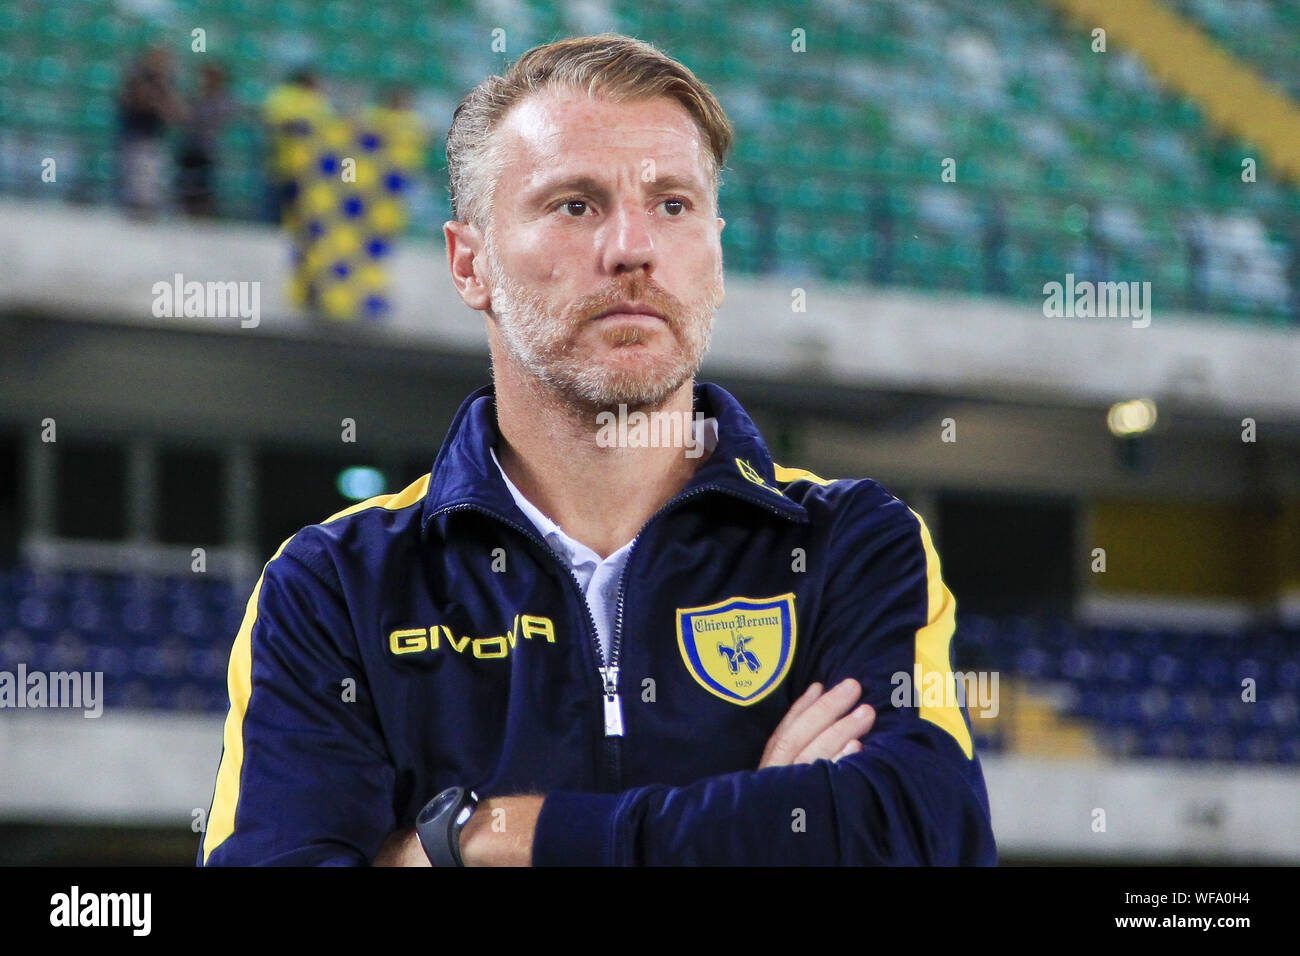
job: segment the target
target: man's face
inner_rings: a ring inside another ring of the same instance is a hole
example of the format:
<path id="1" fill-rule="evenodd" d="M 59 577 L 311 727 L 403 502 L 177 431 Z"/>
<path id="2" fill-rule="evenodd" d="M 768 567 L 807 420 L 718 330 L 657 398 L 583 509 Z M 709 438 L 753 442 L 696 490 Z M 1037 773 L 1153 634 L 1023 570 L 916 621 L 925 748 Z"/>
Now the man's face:
<path id="1" fill-rule="evenodd" d="M 659 406 L 695 375 L 708 345 L 713 315 L 723 296 L 720 232 L 701 135 L 686 109 L 667 97 L 620 103 L 568 91 L 538 94 L 516 106 L 497 129 L 498 145 L 508 159 L 496 184 L 492 220 L 485 242 L 491 313 L 509 359 L 571 403 L 592 407 Z M 619 313 L 621 303 L 632 312 L 653 312 L 659 315 Z"/>

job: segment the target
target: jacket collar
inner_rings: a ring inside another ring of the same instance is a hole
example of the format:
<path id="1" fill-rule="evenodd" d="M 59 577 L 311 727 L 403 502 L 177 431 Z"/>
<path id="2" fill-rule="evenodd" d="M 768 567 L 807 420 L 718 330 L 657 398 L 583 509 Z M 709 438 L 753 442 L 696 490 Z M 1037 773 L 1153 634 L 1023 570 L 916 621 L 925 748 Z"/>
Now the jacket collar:
<path id="1" fill-rule="evenodd" d="M 439 514 L 462 508 L 474 508 L 526 528 L 532 525 L 514 502 L 489 452 L 498 441 L 494 387 L 488 384 L 471 394 L 459 407 L 433 465 L 421 517 L 421 535 L 426 538 L 431 521 Z M 777 515 L 800 523 L 809 520 L 805 508 L 777 490 L 773 461 L 759 431 L 737 400 L 721 387 L 707 382 L 694 385 L 694 410 L 718 419 L 719 443 L 674 500 L 693 493 L 721 493 L 740 498 Z"/>

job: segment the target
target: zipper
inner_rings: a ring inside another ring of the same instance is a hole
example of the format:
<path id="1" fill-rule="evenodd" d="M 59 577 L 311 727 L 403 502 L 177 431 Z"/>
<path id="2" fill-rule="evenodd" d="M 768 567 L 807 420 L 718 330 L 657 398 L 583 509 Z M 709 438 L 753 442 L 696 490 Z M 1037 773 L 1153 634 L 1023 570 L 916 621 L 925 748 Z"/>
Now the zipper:
<path id="1" fill-rule="evenodd" d="M 620 737 L 624 736 L 623 713 L 618 688 L 619 669 L 617 665 L 605 665 L 598 668 L 602 679 L 604 709 L 604 733 L 606 737 Z"/>
<path id="2" fill-rule="evenodd" d="M 710 491 L 718 491 L 760 506 L 782 517 L 787 516 L 774 506 L 745 495 L 741 495 L 724 486 L 714 483 L 704 485 L 678 495 L 668 501 L 647 520 L 636 537 L 620 574 L 617 590 L 615 626 L 611 641 L 609 665 L 601 668 L 601 674 L 604 681 L 604 695 L 606 738 L 623 736 L 623 710 L 618 688 L 619 667 L 624 611 L 626 579 L 639 541 L 653 522 L 686 499 Z M 621 789 L 620 780 L 621 774 L 617 768 L 613 772 L 616 790 Z M 616 752 L 611 755 L 611 760 L 616 763 L 621 755 Z"/>
<path id="3" fill-rule="evenodd" d="M 714 484 L 707 484 L 680 494 L 671 499 L 648 519 L 635 539 L 640 540 L 646 529 L 659 517 L 682 501 L 707 491 L 718 491 L 751 503 L 756 504 L 782 517 L 789 517 L 784 512 L 768 503 L 740 494 L 725 486 Z M 633 556 L 636 551 L 636 544 L 633 544 L 620 576 L 617 592 L 616 618 L 614 634 L 611 641 L 611 663 L 617 666 L 621 645 L 624 599 L 624 584 Z M 615 681 L 617 678 L 617 667 L 615 666 Z"/>
<path id="4" fill-rule="evenodd" d="M 602 703 L 603 725 L 603 759 L 597 773 L 598 781 L 614 793 L 621 789 L 621 741 L 624 736 L 624 715 L 619 688 L 620 658 L 627 574 L 639 541 L 649 526 L 665 513 L 687 499 L 709 491 L 716 491 L 756 504 L 781 517 L 789 516 L 774 506 L 719 484 L 711 483 L 682 493 L 669 500 L 647 520 L 636 537 L 620 574 L 617 589 L 615 628 L 611 640 L 609 659 L 605 657 L 594 618 L 575 572 L 563 562 L 537 533 L 483 506 L 468 503 L 441 508 L 431 514 L 430 518 L 457 511 L 474 510 L 497 520 L 517 531 L 536 544 L 567 572 L 587 619 L 590 642 L 596 657 Z"/>

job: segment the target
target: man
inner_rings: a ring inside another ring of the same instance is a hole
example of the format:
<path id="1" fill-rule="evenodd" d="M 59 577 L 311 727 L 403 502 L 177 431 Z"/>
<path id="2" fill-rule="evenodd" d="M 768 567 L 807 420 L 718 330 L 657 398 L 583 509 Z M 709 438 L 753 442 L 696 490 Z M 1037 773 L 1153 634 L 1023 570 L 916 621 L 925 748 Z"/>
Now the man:
<path id="1" fill-rule="evenodd" d="M 174 60 L 165 46 L 154 45 L 147 48 L 125 75 L 117 97 L 120 167 L 124 207 L 132 217 L 146 219 L 154 218 L 162 212 L 165 202 L 165 187 L 171 177 L 166 146 L 166 134 L 169 125 L 184 121 L 188 115 L 186 104 L 175 91 L 173 74 Z"/>
<path id="2" fill-rule="evenodd" d="M 198 90 L 189 106 L 179 160 L 178 195 L 182 207 L 190 217 L 216 218 L 216 181 L 221 137 L 226 127 L 238 111 L 239 105 L 229 93 L 227 75 L 221 65 L 207 61 L 200 69 Z"/>
<path id="3" fill-rule="evenodd" d="M 429 475 L 398 494 L 372 499 L 294 535 L 266 566 L 232 653 L 226 743 L 200 860 L 214 863 L 427 864 L 959 864 L 996 862 L 985 787 L 964 710 L 949 696 L 891 708 L 892 675 L 948 674 L 955 609 L 921 518 L 871 480 L 830 481 L 774 463 L 745 411 L 720 387 L 693 384 L 723 292 L 717 184 L 732 132 L 713 95 L 682 65 L 629 37 L 574 38 L 528 51 L 504 77 L 490 77 L 458 107 L 447 142 L 455 220 L 445 225 L 450 271 L 463 301 L 485 315 L 495 382 L 464 402 Z M 646 419 L 659 423 L 653 443 L 631 438 Z"/>

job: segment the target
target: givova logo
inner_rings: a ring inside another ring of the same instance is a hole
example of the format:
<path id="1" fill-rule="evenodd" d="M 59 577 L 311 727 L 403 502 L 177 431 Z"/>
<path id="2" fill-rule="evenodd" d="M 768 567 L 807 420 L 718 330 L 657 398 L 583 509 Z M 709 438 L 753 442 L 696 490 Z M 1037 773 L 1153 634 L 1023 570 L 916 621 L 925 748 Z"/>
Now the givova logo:
<path id="1" fill-rule="evenodd" d="M 460 655 L 468 649 L 473 657 L 481 659 L 498 659 L 507 657 L 519 639 L 539 639 L 551 644 L 556 643 L 555 628 L 552 620 L 548 617 L 517 613 L 509 631 L 504 634 L 486 637 L 456 636 L 448 625 L 434 625 L 424 628 L 394 629 L 389 636 L 389 646 L 391 654 L 399 656 L 440 650 L 444 646 Z"/>

